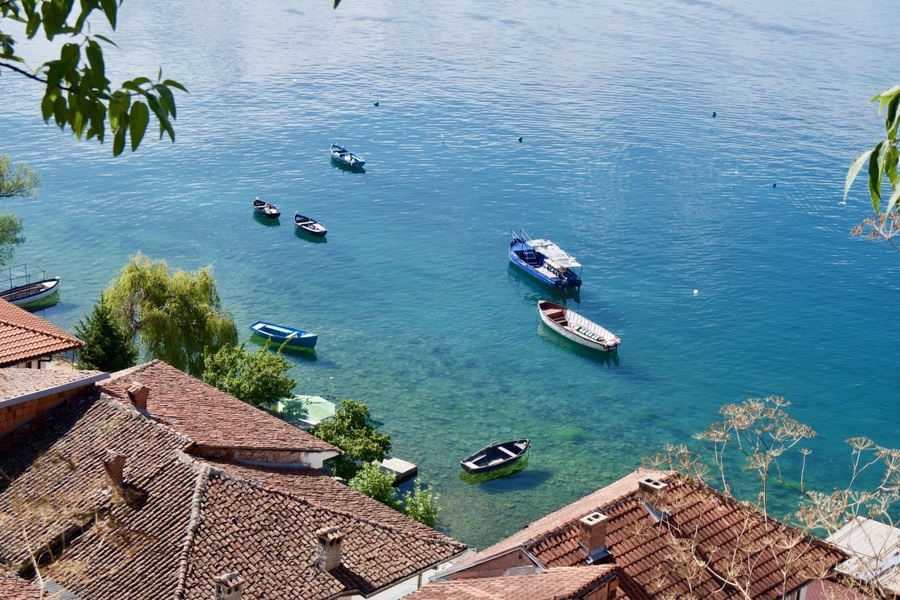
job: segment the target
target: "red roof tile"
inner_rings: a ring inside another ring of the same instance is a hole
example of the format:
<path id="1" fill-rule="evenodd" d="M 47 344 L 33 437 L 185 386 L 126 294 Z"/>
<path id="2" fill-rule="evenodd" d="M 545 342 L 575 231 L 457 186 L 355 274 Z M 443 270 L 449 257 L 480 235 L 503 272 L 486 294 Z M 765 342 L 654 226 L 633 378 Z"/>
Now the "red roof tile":
<path id="1" fill-rule="evenodd" d="M 0 367 L 14 365 L 25 360 L 36 359 L 81 348 L 84 344 L 82 341 L 43 319 L 26 311 L 7 301 L 0 299 Z"/>
<path id="2" fill-rule="evenodd" d="M 614 567 L 609 565 L 586 568 L 563 567 L 549 569 L 540 573 L 469 579 L 430 583 L 421 589 L 405 597 L 409 600 L 493 600 L 516 599 L 541 600 L 561 600 L 578 597 L 615 579 Z"/>
<path id="3" fill-rule="evenodd" d="M 223 448 L 244 448 L 291 451 L 339 452 L 337 448 L 275 417 L 170 366 L 162 361 L 155 360 L 143 365 L 114 373 L 109 380 L 98 384 L 101 389 L 114 396 L 128 402 L 127 389 L 136 381 L 150 389 L 147 408 L 152 417 L 193 439 L 200 446 Z"/>
<path id="4" fill-rule="evenodd" d="M 180 598 L 206 600 L 212 597 L 215 577 L 233 571 L 245 580 L 244 600 L 279 598 L 325 599 L 357 590 L 367 594 L 399 582 L 456 556 L 465 546 L 420 525 L 389 518 L 369 505 L 369 500 L 350 499 L 353 490 L 332 488 L 336 498 L 323 498 L 334 482 L 323 475 L 318 483 L 310 472 L 298 469 L 297 481 L 287 472 L 256 475 L 255 470 L 231 465 L 213 465 L 185 454 L 193 441 L 106 395 L 68 400 L 0 440 L 0 469 L 8 478 L 0 487 L 0 554 L 9 568 L 30 579 L 30 551 L 36 551 L 43 575 L 79 597 L 103 600 L 136 597 L 146 600 Z M 316 530 L 336 526 L 343 535 L 341 566 L 327 573 L 315 567 Z M 122 489 L 110 486 L 102 463 L 109 449 L 125 456 Z M 357 516 L 358 507 L 372 507 L 370 512 Z"/>
<path id="5" fill-rule="evenodd" d="M 76 370 L 0 368 L 0 405 L 4 401 L 62 386 L 73 385 L 80 381 L 85 381 L 85 386 L 89 385 L 95 378 L 104 373 L 97 371 Z"/>

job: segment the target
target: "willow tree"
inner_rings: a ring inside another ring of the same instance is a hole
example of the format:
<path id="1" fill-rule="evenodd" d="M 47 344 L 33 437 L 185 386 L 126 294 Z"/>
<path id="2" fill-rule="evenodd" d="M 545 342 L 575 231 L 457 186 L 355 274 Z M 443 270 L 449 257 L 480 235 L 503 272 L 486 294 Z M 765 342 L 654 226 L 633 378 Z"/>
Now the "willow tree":
<path id="1" fill-rule="evenodd" d="M 40 175 L 29 167 L 23 164 L 19 164 L 14 171 L 10 158 L 3 154 L 0 158 L 0 198 L 19 197 L 36 197 L 40 182 Z M 21 221 L 15 214 L 3 211 L 0 215 L 0 267 L 11 260 L 17 246 L 24 243 L 25 239 L 22 233 L 23 227 Z"/>
<path id="2" fill-rule="evenodd" d="M 103 294 L 103 302 L 107 304 L 122 327 L 129 342 L 138 344 L 147 356 L 159 359 L 198 378 L 204 371 L 204 351 L 216 352 L 225 345 L 236 345 L 237 333 L 232 317 L 222 310 L 217 287 L 209 266 L 193 272 L 178 270 L 170 275 L 165 260 L 154 260 L 138 252 L 128 263 Z"/>

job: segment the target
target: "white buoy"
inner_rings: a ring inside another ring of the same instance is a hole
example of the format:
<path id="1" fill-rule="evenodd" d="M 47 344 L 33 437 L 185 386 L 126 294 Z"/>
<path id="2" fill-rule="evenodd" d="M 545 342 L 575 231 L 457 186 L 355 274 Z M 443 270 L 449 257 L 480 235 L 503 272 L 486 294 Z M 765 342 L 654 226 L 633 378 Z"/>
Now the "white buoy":
<path id="1" fill-rule="evenodd" d="M 699 293 L 700 292 L 696 289 L 693 290 L 693 295 L 698 295 Z"/>

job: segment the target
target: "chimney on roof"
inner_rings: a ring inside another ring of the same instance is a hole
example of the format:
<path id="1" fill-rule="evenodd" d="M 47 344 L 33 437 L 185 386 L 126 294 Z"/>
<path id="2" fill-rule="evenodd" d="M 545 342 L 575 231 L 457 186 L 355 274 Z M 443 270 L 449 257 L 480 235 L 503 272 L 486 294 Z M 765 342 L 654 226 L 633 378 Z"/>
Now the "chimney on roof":
<path id="1" fill-rule="evenodd" d="M 639 480 L 639 487 L 640 491 L 647 493 L 661 492 L 668 487 L 667 483 L 649 477 Z"/>
<path id="2" fill-rule="evenodd" d="M 238 573 L 228 573 L 220 575 L 215 578 L 215 600 L 241 600 L 245 583 L 245 581 Z"/>
<path id="3" fill-rule="evenodd" d="M 318 542 L 315 558 L 316 567 L 324 572 L 328 572 L 340 565 L 341 557 L 341 545 L 344 537 L 337 526 L 323 528 L 316 531 Z"/>
<path id="4" fill-rule="evenodd" d="M 126 459 L 126 455 L 120 453 L 113 450 L 107 450 L 103 462 L 103 466 L 106 473 L 106 478 L 109 485 L 121 488 L 124 482 L 123 472 Z"/>
<path id="5" fill-rule="evenodd" d="M 580 542 L 583 548 L 588 554 L 587 559 L 588 565 L 608 555 L 609 553 L 606 547 L 606 539 L 608 517 L 600 512 L 593 512 L 580 519 Z"/>
<path id="6" fill-rule="evenodd" d="M 147 411 L 147 401 L 149 396 L 150 390 L 149 388 L 138 382 L 133 382 L 131 386 L 127 388 L 127 393 L 129 400 L 134 407 L 140 411 Z"/>

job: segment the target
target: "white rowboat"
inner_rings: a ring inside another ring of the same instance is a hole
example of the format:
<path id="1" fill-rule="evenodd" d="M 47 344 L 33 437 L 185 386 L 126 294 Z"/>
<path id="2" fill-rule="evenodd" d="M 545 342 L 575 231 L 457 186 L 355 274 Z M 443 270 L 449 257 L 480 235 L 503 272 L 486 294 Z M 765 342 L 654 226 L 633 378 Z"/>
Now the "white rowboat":
<path id="1" fill-rule="evenodd" d="M 539 313 L 543 322 L 551 329 L 574 342 L 584 346 L 605 352 L 616 351 L 621 342 L 619 337 L 599 325 L 577 313 L 563 306 L 541 299 L 538 303 Z"/>

